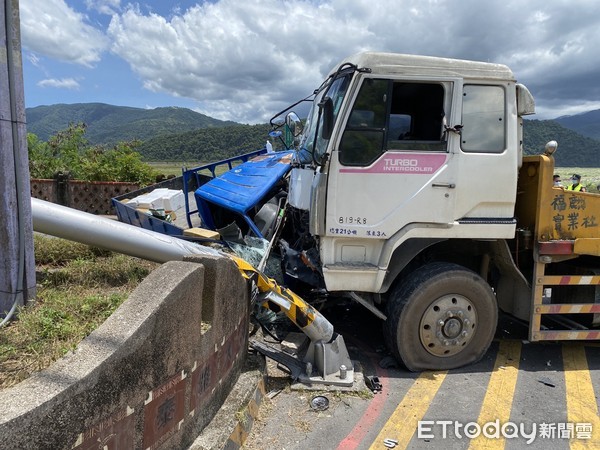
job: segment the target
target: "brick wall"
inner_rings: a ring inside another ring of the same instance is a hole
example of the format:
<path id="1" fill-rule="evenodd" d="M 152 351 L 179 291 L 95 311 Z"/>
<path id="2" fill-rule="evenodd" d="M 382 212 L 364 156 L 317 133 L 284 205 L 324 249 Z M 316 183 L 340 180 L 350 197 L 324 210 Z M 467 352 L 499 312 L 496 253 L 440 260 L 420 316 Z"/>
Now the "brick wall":
<path id="1" fill-rule="evenodd" d="M 58 204 L 86 212 L 94 214 L 112 215 L 116 214 L 111 203 L 112 198 L 138 190 L 140 186 L 134 183 L 118 182 L 95 182 L 71 180 L 66 177 L 58 175 L 55 179 L 30 179 L 32 197 Z"/>

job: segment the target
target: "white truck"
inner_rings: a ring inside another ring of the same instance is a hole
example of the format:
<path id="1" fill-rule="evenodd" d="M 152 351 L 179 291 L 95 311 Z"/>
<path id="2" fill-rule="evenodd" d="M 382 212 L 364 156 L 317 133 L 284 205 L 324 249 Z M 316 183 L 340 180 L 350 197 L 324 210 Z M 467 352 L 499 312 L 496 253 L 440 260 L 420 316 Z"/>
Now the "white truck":
<path id="1" fill-rule="evenodd" d="M 292 110 L 300 101 L 271 120 L 295 138 L 289 151 L 266 153 L 200 185 L 195 194 L 203 226 L 224 232 L 233 226 L 238 234 L 265 237 L 281 258 L 285 284 L 313 304 L 346 299 L 354 300 L 382 319 L 387 343 L 393 354 L 410 370 L 451 369 L 480 360 L 494 337 L 499 309 L 529 323 L 531 340 L 599 339 L 600 331 L 595 331 L 600 266 L 599 195 L 555 189 L 552 184 L 554 143 L 547 146 L 545 155 L 523 157 L 523 115 L 534 114 L 534 98 L 505 65 L 431 57 L 368 52 L 351 56 L 336 66 L 318 89 L 307 100 L 313 104 L 304 124 Z"/>
<path id="2" fill-rule="evenodd" d="M 534 100 L 527 89 L 516 82 L 511 71 L 503 65 L 418 56 L 363 52 L 340 63 L 319 89 L 298 147 L 311 155 L 314 175 L 310 185 L 291 185 L 289 190 L 310 188 L 309 233 L 318 252 L 320 273 L 327 292 L 351 291 L 366 304 L 385 311 L 384 331 L 389 349 L 411 370 L 453 368 L 477 361 L 489 347 L 496 329 L 498 301 L 490 281 L 492 256 L 499 251 L 507 258 L 510 251 L 497 250 L 499 240 L 515 239 L 517 223 L 515 213 L 518 171 L 522 160 L 522 115 L 534 113 Z"/>

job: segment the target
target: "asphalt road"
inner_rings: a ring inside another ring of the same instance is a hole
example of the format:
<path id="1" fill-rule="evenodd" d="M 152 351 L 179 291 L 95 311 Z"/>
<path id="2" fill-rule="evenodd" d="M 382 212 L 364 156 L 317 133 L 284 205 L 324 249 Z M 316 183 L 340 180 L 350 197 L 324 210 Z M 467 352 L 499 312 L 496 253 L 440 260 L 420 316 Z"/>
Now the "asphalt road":
<path id="1" fill-rule="evenodd" d="M 481 361 L 468 367 L 450 371 L 414 373 L 390 365 L 391 361 L 382 343 L 379 324 L 371 323 L 365 313 L 353 311 L 346 315 L 340 313 L 337 320 L 330 319 L 344 336 L 352 358 L 360 362 L 365 376 L 377 376 L 382 386 L 381 392 L 370 396 L 336 392 L 318 392 L 290 389 L 290 378 L 270 363 L 267 393 L 273 398 L 264 400 L 244 449 L 381 449 L 392 448 L 431 449 L 526 448 L 537 449 L 600 448 L 600 420 L 598 414 L 598 394 L 600 390 L 600 343 L 531 343 L 526 341 L 526 327 L 503 317 L 498 327 L 497 338 Z M 329 401 L 328 409 L 316 412 L 311 406 L 311 399 L 316 395 L 324 395 Z"/>

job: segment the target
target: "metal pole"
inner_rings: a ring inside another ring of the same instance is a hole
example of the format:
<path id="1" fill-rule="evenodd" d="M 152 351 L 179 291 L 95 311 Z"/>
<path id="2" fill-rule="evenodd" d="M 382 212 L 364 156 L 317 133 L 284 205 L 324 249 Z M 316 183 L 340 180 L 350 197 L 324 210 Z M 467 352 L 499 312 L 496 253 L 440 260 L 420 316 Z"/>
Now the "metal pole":
<path id="1" fill-rule="evenodd" d="M 36 231 L 93 246 L 101 247 L 109 250 L 161 263 L 176 260 L 183 260 L 184 256 L 201 255 L 226 257 L 222 253 L 214 249 L 197 245 L 191 242 L 130 225 L 100 216 L 87 213 L 31 197 L 31 202 L 33 214 L 33 226 Z"/>
<path id="2" fill-rule="evenodd" d="M 18 0 L 3 0 L 0 21 L 2 25 L 2 42 L 3 48 L 0 55 L 0 191 L 4 195 L 0 195 L 0 248 L 4 256 L 0 261 L 0 325 L 9 320 L 19 305 L 23 305 L 25 301 L 35 296 L 35 265 L 33 247 L 33 236 L 31 220 L 30 193 L 23 84 Z"/>

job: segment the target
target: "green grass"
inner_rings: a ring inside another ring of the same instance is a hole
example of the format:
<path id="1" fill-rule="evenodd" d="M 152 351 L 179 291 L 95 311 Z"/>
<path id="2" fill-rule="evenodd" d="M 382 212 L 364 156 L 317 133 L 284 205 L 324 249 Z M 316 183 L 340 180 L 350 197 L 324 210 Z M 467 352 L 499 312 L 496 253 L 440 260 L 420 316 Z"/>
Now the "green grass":
<path id="1" fill-rule="evenodd" d="M 196 167 L 201 164 L 182 162 L 148 162 L 147 164 L 149 165 L 160 173 L 166 176 L 172 175 L 177 176 L 182 176 L 182 167 L 186 167 L 191 168 Z"/>
<path id="2" fill-rule="evenodd" d="M 196 168 L 209 163 L 203 162 L 148 162 L 149 165 L 160 173 L 166 176 L 172 175 L 177 176 L 181 176 L 183 167 L 190 169 Z M 217 176 L 227 171 L 228 169 L 227 165 L 223 165 L 216 168 Z M 235 166 L 241 162 L 237 161 L 232 165 Z M 206 170 L 206 174 L 208 175 L 211 173 Z"/>
<path id="3" fill-rule="evenodd" d="M 38 277 L 37 295 L 34 304 L 20 309 L 17 320 L 0 329 L 0 389 L 15 385 L 35 372 L 41 370 L 77 346 L 79 342 L 101 324 L 128 296 L 131 292 L 158 264 L 64 240 L 35 234 L 34 245 Z"/>

